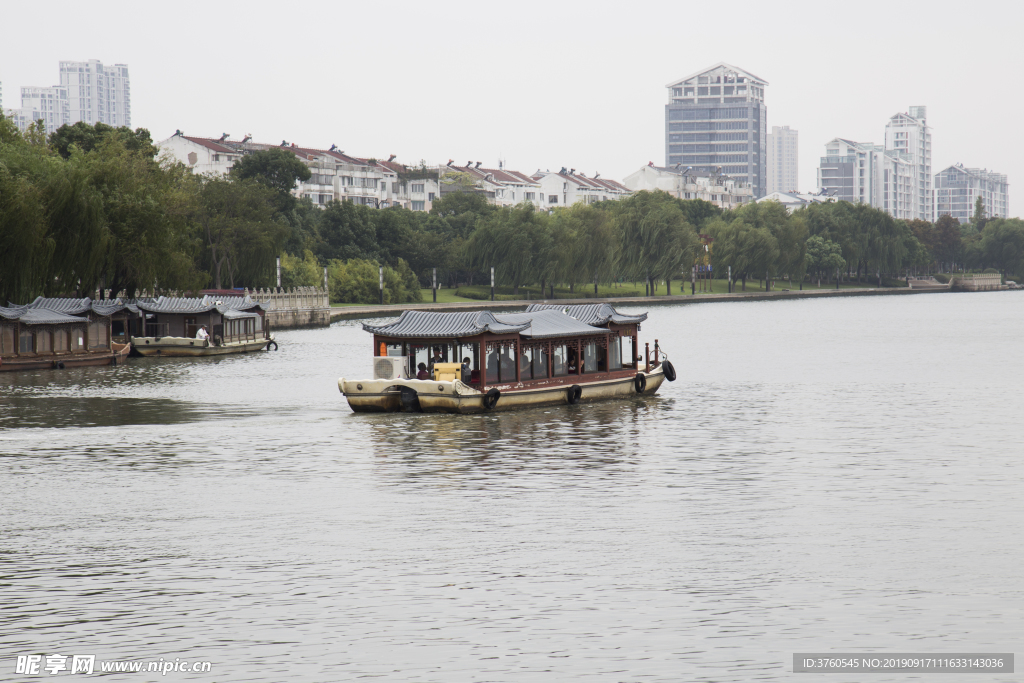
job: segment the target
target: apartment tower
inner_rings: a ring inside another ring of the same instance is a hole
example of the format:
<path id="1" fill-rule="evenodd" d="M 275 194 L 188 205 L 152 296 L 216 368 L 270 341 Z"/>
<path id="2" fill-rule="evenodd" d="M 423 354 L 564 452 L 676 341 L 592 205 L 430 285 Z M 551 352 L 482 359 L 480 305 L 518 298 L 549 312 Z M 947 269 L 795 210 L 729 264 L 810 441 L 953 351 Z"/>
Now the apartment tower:
<path id="1" fill-rule="evenodd" d="M 767 194 L 778 192 L 790 193 L 799 190 L 798 167 L 798 131 L 792 130 L 787 126 L 773 126 L 767 138 L 767 165 L 766 180 Z"/>

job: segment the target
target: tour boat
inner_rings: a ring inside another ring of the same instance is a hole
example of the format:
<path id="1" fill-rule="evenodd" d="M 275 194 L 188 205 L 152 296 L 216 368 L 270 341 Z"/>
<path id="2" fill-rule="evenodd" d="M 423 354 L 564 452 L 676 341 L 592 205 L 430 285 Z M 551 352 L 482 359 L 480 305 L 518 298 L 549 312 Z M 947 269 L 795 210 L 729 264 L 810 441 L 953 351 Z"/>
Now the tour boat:
<path id="1" fill-rule="evenodd" d="M 264 305 L 247 297 L 214 297 L 208 295 L 198 298 L 160 297 L 154 300 L 140 300 L 135 304 L 145 317 L 145 336 L 132 337 L 133 350 L 141 356 L 210 356 L 259 351 L 272 345 L 277 349 L 277 344 L 264 321 L 265 311 Z M 209 338 L 198 338 L 197 334 L 204 326 L 209 334 Z"/>
<path id="2" fill-rule="evenodd" d="M 637 334 L 647 314 L 625 315 L 606 304 L 569 306 L 534 303 L 524 313 L 496 314 L 489 311 L 451 312 L 404 311 L 398 319 L 381 325 L 363 324 L 364 330 L 373 334 L 373 379 L 339 379 L 339 389 L 355 412 L 413 411 L 418 412 L 472 413 L 545 405 L 572 404 L 619 397 L 656 394 L 664 380 L 675 381 L 674 366 L 664 357 L 656 339 L 652 355 L 649 343 L 641 356 Z"/>

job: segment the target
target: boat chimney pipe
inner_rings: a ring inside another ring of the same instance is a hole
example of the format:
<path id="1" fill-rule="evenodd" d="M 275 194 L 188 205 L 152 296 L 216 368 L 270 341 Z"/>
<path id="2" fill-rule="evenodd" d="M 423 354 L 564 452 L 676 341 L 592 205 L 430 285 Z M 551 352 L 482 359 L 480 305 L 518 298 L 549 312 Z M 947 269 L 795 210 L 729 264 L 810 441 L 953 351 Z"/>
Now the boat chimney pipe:
<path id="1" fill-rule="evenodd" d="M 645 363 L 646 365 L 645 372 L 649 373 L 651 368 L 650 365 L 650 352 L 649 343 L 645 343 Z"/>

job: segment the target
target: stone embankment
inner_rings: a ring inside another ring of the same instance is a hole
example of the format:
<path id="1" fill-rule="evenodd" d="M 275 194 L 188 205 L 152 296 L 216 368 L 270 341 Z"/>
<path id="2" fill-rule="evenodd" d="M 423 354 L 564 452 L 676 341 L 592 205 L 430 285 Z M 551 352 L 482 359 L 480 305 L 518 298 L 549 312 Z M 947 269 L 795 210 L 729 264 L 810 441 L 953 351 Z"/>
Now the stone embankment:
<path id="1" fill-rule="evenodd" d="M 450 311 L 469 310 L 516 311 L 523 310 L 531 303 L 553 303 L 569 305 L 581 304 L 608 303 L 617 305 L 646 307 L 659 305 L 741 301 L 748 301 L 890 295 L 907 295 L 951 291 L 944 285 L 941 289 L 894 288 L 888 289 L 863 288 L 834 290 L 828 289 L 783 290 L 768 292 L 739 292 L 727 294 L 665 295 L 649 297 L 618 297 L 574 299 L 501 301 L 479 301 L 448 303 L 397 304 L 384 306 L 377 305 L 332 307 L 330 314 L 331 320 L 396 317 L 404 310 Z"/>

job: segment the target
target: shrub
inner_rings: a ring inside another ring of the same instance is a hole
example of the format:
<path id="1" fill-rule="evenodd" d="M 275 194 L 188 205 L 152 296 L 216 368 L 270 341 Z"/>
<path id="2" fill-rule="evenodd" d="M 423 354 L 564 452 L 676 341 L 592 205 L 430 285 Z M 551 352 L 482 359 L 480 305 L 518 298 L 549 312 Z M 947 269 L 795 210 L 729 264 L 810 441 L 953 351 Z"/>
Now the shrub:
<path id="1" fill-rule="evenodd" d="M 948 284 L 950 280 L 950 276 L 947 274 L 935 274 L 934 277 L 937 281 L 943 284 Z"/>

